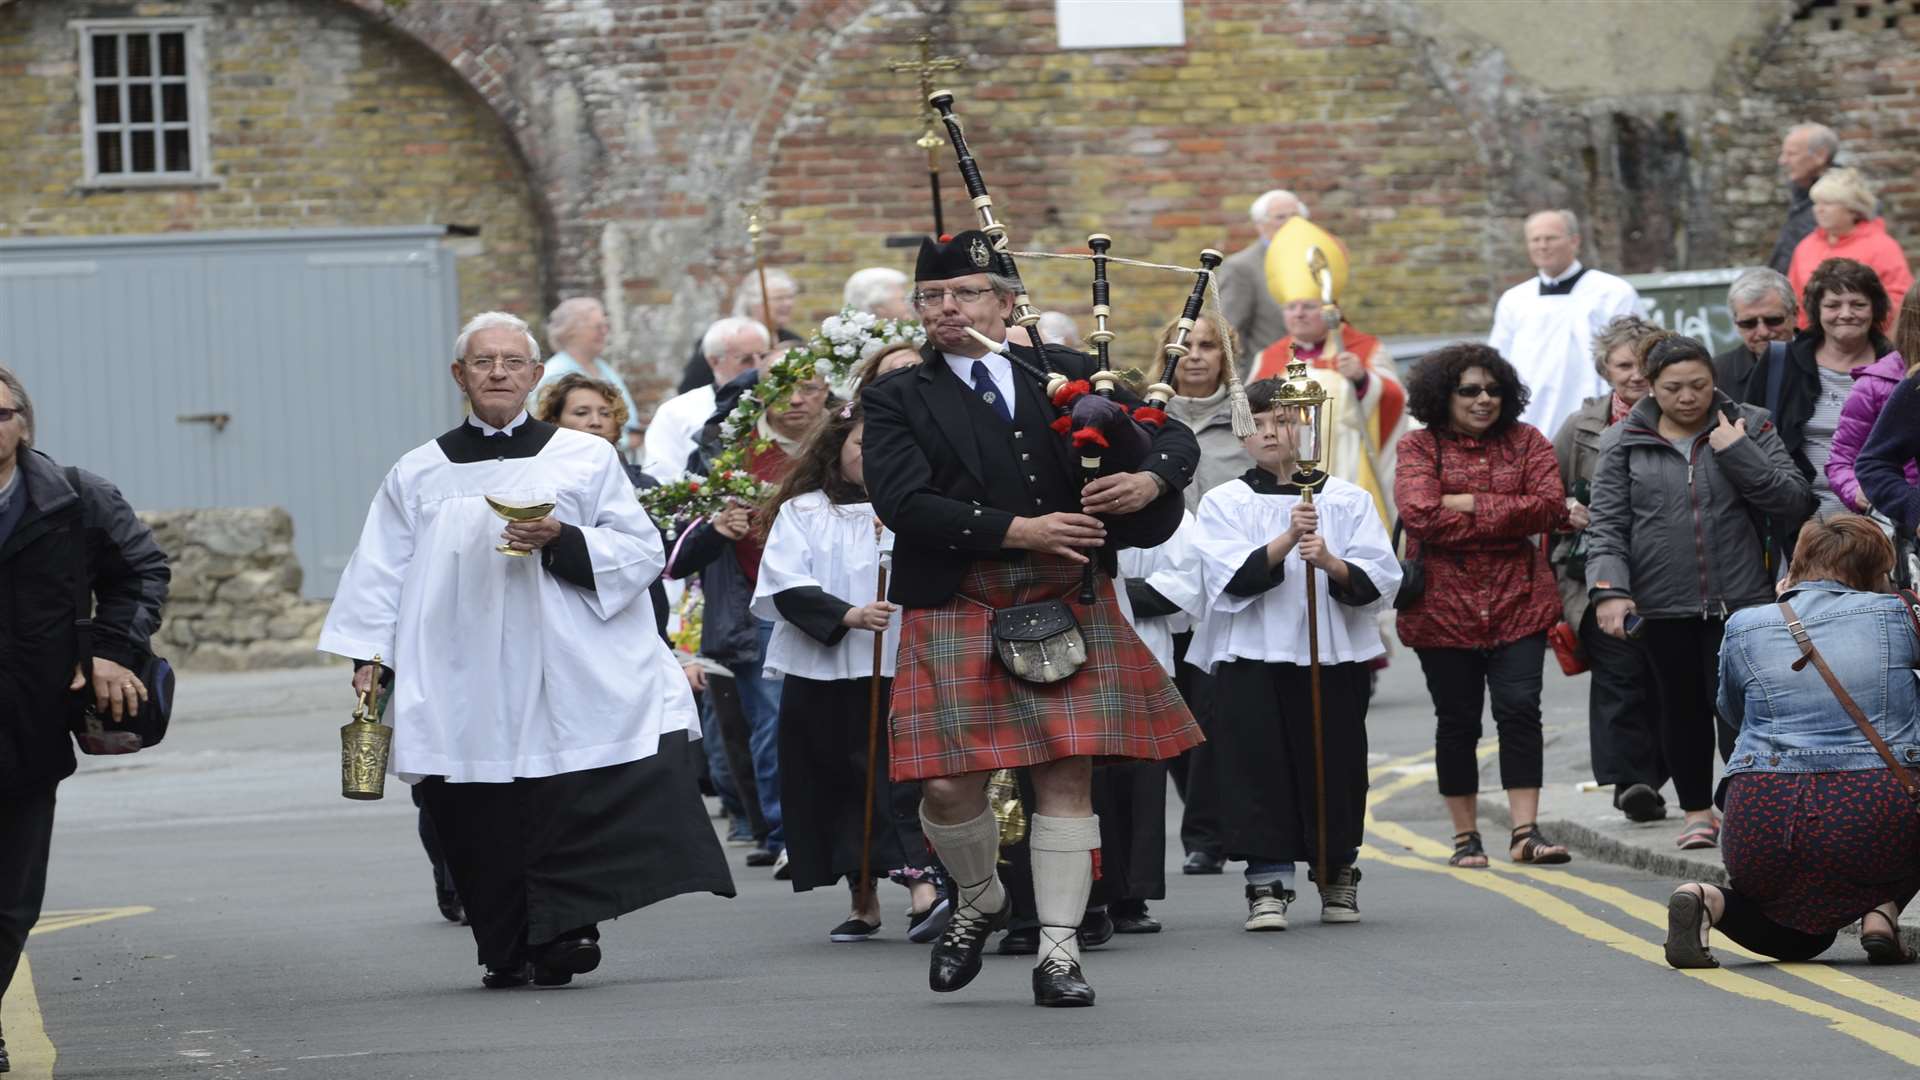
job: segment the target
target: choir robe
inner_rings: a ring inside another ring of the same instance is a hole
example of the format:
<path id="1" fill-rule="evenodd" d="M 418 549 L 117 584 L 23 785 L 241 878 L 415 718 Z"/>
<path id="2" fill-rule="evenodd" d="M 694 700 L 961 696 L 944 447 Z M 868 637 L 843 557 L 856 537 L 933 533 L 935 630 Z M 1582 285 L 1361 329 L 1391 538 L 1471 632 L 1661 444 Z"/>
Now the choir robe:
<path id="1" fill-rule="evenodd" d="M 1297 547 L 1269 569 L 1264 546 L 1287 529 L 1301 489 L 1256 467 L 1239 479 L 1216 487 L 1202 500 L 1195 531 L 1207 608 L 1195 636 L 1188 660 L 1213 672 L 1216 704 L 1212 731 L 1214 782 L 1218 785 L 1223 846 L 1229 857 L 1278 862 L 1313 860 L 1317 843 L 1314 750 L 1303 560 Z M 1351 864 L 1361 841 L 1367 782 L 1365 717 L 1371 676 L 1368 662 L 1385 653 L 1377 618 L 1400 584 L 1400 568 L 1369 492 L 1336 477 L 1328 477 L 1313 498 L 1329 551 L 1349 566 L 1349 584 L 1336 587 L 1322 571 L 1312 575 L 1317 605 L 1329 864 Z"/>
<path id="2" fill-rule="evenodd" d="M 1615 317 L 1639 313 L 1639 296 L 1632 285 L 1620 277 L 1583 267 L 1577 260 L 1554 284 L 1538 275 L 1508 289 L 1499 300 L 1487 343 L 1512 364 L 1529 392 L 1529 403 L 1519 418 L 1550 436 L 1587 399 L 1610 391 L 1591 357 L 1594 337 Z M 1571 291 L 1558 292 L 1570 281 Z"/>
<path id="3" fill-rule="evenodd" d="M 663 566 L 663 546 L 610 442 L 531 419 L 523 414 L 498 434 L 472 419 L 403 456 L 381 483 L 322 630 L 319 649 L 364 662 L 378 655 L 391 670 L 392 771 L 421 789 L 471 921 L 483 964 L 504 968 L 525 961 L 526 948 L 679 893 L 705 891 L 732 896 L 732 882 L 697 789 L 690 744 L 700 731 L 689 688 L 657 629 L 648 591 Z M 489 495 L 508 503 L 553 502 L 563 533 L 532 557 L 512 558 L 494 550 L 504 526 L 485 501 Z"/>
<path id="4" fill-rule="evenodd" d="M 841 622 L 848 610 L 875 602 L 880 561 L 893 545 L 892 532 L 879 527 L 871 503 L 833 504 L 822 491 L 799 494 L 781 506 L 769 530 L 750 609 L 755 616 L 774 622 L 762 672 L 782 682 L 778 747 L 784 827 L 793 889 L 801 891 L 857 879 L 860 870 L 875 637 L 868 631 L 851 631 Z M 882 636 L 871 871 L 905 880 L 924 878 L 933 864 L 918 819 L 919 786 L 889 781 L 885 727 L 899 633 L 898 617 Z"/>

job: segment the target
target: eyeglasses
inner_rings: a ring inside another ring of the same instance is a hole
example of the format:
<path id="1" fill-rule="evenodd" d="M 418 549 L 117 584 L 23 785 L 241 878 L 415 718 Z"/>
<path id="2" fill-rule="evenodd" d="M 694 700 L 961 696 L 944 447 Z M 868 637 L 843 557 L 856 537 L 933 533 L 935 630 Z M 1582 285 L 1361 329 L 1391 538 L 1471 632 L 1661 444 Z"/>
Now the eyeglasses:
<path id="1" fill-rule="evenodd" d="M 17 416 L 23 415 L 23 410 L 12 408 L 0 408 L 0 423 L 5 423 L 10 421 Z"/>
<path id="2" fill-rule="evenodd" d="M 504 367 L 509 374 L 519 374 L 534 362 L 529 358 L 521 356 L 505 356 L 503 357 L 480 357 L 468 358 L 463 362 L 474 372 L 490 372 L 497 366 Z"/>
<path id="3" fill-rule="evenodd" d="M 1734 324 L 1738 329 L 1746 331 L 1755 329 L 1763 321 L 1769 329 L 1779 329 L 1789 321 L 1789 317 L 1785 315 L 1778 316 L 1764 316 L 1733 320 Z"/>
<path id="4" fill-rule="evenodd" d="M 925 309 L 936 308 L 942 306 L 947 296 L 952 296 L 958 303 L 965 304 L 972 303 L 993 292 L 993 289 L 969 288 L 955 288 L 929 291 L 916 290 L 909 298 L 915 307 Z"/>
<path id="5" fill-rule="evenodd" d="M 1499 400 L 1504 398 L 1504 387 L 1496 383 L 1492 384 L 1463 384 L 1455 386 L 1453 393 L 1459 398 L 1469 400 L 1477 399 L 1484 394 L 1492 399 Z"/>

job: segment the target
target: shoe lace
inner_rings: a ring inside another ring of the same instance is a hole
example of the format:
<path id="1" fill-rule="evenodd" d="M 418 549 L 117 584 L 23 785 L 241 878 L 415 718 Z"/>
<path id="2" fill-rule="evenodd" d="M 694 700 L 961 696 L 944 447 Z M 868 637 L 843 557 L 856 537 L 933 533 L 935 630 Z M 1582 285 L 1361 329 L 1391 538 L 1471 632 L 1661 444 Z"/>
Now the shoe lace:
<path id="1" fill-rule="evenodd" d="M 943 945 L 956 946 L 963 944 L 976 935 L 989 924 L 991 916 L 968 904 L 962 904 L 956 908 L 943 935 Z"/>
<path id="2" fill-rule="evenodd" d="M 1071 958 L 1059 953 L 1052 953 L 1042 959 L 1037 967 L 1049 974 L 1058 975 L 1067 975 L 1073 972 L 1074 962 Z"/>

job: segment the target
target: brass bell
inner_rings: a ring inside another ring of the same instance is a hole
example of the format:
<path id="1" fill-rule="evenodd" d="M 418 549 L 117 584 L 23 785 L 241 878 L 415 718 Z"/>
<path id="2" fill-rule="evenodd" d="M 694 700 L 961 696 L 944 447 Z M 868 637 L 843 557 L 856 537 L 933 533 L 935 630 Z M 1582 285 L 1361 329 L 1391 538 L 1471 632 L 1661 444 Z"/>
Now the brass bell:
<path id="1" fill-rule="evenodd" d="M 381 658 L 377 653 L 372 660 L 372 674 L 367 691 L 363 693 L 350 721 L 341 728 L 342 795 L 351 800 L 377 800 L 383 797 L 393 729 L 380 722 L 379 701 Z"/>

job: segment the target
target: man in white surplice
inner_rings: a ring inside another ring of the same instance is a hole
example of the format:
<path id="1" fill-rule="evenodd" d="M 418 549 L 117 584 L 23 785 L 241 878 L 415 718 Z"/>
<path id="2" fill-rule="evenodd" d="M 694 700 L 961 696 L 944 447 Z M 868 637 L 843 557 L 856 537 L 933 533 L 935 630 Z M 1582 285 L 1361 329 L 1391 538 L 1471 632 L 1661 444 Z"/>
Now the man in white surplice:
<path id="1" fill-rule="evenodd" d="M 1639 314 L 1639 296 L 1632 285 L 1620 277 L 1582 265 L 1578 257 L 1581 245 L 1579 221 L 1572 211 L 1559 209 L 1538 212 L 1527 218 L 1522 231 L 1536 276 L 1507 290 L 1498 301 L 1488 343 L 1514 366 L 1529 392 L 1528 404 L 1519 418 L 1551 436 L 1587 398 L 1608 392 L 1609 388 L 1596 374 L 1590 355 L 1594 336 L 1618 315 Z"/>
<path id="2" fill-rule="evenodd" d="M 689 744 L 701 732 L 686 680 L 656 631 L 648 590 L 665 561 L 660 534 L 641 508 L 613 447 L 606 440 L 533 420 L 522 405 L 542 373 L 538 346 L 521 319 L 492 311 L 473 318 L 456 339 L 451 373 L 472 411 L 459 426 L 403 456 L 382 482 L 323 629 L 319 648 L 355 660 L 354 689 L 365 690 L 378 655 L 391 688 L 392 772 L 419 786 L 473 928 L 488 987 L 561 984 L 599 964 L 598 923 L 672 895 L 702 890 L 732 896 L 730 876 L 698 795 Z M 554 503 L 547 518 L 503 525 L 486 497 L 510 504 Z"/>

